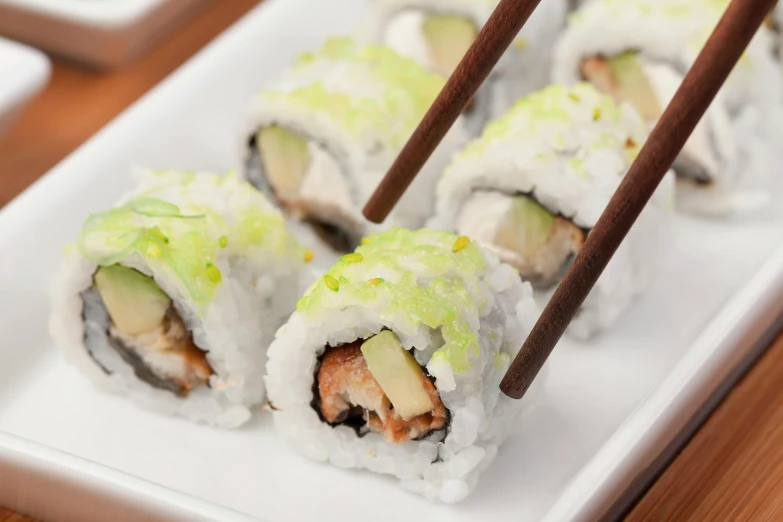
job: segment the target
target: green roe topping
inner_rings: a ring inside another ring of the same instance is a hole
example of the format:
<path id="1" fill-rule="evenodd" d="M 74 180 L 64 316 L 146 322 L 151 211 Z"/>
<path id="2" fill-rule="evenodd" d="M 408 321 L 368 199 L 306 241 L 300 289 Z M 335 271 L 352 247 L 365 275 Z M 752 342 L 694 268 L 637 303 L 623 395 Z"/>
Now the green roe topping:
<path id="1" fill-rule="evenodd" d="M 371 134 L 381 137 L 388 142 L 389 147 L 400 148 L 421 119 L 444 85 L 446 80 L 428 71 L 420 65 L 388 48 L 361 44 L 349 38 L 334 38 L 327 41 L 318 51 L 300 57 L 294 71 L 300 73 L 321 61 L 338 61 L 341 73 L 346 76 L 348 86 L 353 82 L 363 87 L 355 93 L 352 89 L 336 89 L 319 80 L 295 88 L 289 91 L 272 88 L 263 92 L 262 97 L 273 102 L 294 104 L 313 112 L 326 114 L 330 119 L 334 120 L 348 133 L 355 136 Z M 366 84 L 369 77 L 374 84 L 378 94 L 368 93 Z"/>
<path id="2" fill-rule="evenodd" d="M 122 206 L 90 215 L 80 230 L 76 244 L 82 256 L 101 267 L 123 262 L 133 256 L 138 256 L 154 270 L 168 272 L 196 304 L 199 314 L 205 311 L 223 277 L 217 261 L 218 256 L 280 255 L 300 264 L 304 258 L 304 250 L 286 230 L 283 217 L 259 192 L 233 175 L 222 177 L 207 173 L 184 173 L 173 171 L 143 172 L 142 191 Z M 220 209 L 228 208 L 227 215 L 221 214 Z"/>
<path id="3" fill-rule="evenodd" d="M 414 232 L 399 228 L 393 228 L 385 232 L 370 236 L 352 257 L 345 256 L 314 284 L 309 293 L 298 301 L 297 310 L 303 316 L 315 315 L 322 309 L 342 309 L 352 306 L 380 304 L 384 315 L 390 319 L 402 317 L 412 324 L 423 324 L 434 329 L 440 329 L 445 343 L 435 354 L 450 363 L 455 372 L 465 371 L 471 367 L 470 359 L 478 355 L 479 346 L 477 336 L 470 324 L 469 318 L 478 318 L 480 314 L 479 305 L 474 298 L 481 273 L 486 267 L 486 261 L 477 243 L 459 238 L 453 234 L 425 229 Z M 461 247 L 455 252 L 455 242 Z"/>
<path id="4" fill-rule="evenodd" d="M 498 140 L 516 137 L 536 137 L 544 129 L 568 128 L 576 121 L 583 120 L 592 121 L 598 124 L 602 121 L 616 124 L 621 121 L 622 109 L 607 95 L 602 94 L 589 84 L 581 83 L 569 88 L 562 85 L 552 85 L 523 97 L 515 103 L 514 107 L 503 116 L 487 124 L 481 137 L 473 141 L 457 156 L 457 160 L 484 153 L 488 147 Z"/>

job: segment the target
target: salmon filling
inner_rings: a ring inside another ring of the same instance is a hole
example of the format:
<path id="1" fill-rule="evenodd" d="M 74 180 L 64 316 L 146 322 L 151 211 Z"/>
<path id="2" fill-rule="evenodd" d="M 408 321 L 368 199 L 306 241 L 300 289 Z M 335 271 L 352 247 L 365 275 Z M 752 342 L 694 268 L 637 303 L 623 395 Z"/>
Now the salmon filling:
<path id="1" fill-rule="evenodd" d="M 400 443 L 421 438 L 434 431 L 445 428 L 448 420 L 448 411 L 440 398 L 437 390 L 426 374 L 422 373 L 422 383 L 434 406 L 430 412 L 405 420 L 395 412 L 393 405 L 371 373 L 361 350 L 362 341 L 355 342 L 337 347 L 328 347 L 323 356 L 316 374 L 317 391 L 319 400 L 315 405 L 321 415 L 331 425 L 345 424 L 363 426 L 371 431 L 383 434 L 388 442 Z"/>

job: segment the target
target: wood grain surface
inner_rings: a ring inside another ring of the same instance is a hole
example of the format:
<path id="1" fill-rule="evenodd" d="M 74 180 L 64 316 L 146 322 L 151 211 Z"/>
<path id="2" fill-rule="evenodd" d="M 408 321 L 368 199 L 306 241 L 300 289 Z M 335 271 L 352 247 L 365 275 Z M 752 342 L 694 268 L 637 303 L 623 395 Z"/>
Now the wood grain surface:
<path id="1" fill-rule="evenodd" d="M 122 70 L 106 73 L 82 69 L 61 61 L 55 61 L 52 78 L 46 89 L 24 112 L 18 121 L 4 134 L 0 136 L 0 208 L 69 154 L 112 119 L 252 8 L 259 4 L 261 0 L 216 0 L 213 4 L 169 35 L 150 52 Z M 36 522 L 32 519 L 0 507 L 0 522 Z"/>
<path id="2" fill-rule="evenodd" d="M 657 521 L 664 522 L 697 521 L 783 521 L 783 336 L 781 336 L 735 388 L 670 466 L 641 500 L 627 518 L 625 522 Z"/>
<path id="3" fill-rule="evenodd" d="M 720 521 L 783 520 L 783 359 L 783 340 L 782 336 L 736 388 L 631 513 L 627 521 Z M 254 0 L 218 0 L 215 5 L 174 33 L 145 57 L 122 71 L 107 74 L 84 71 L 61 63 L 56 64 L 53 80 L 43 95 L 35 101 L 12 128 L 0 138 L 0 207 L 82 143 L 121 111 L 258 2 Z M 0 522 L 33 522 L 33 520 L 0 507 Z"/>

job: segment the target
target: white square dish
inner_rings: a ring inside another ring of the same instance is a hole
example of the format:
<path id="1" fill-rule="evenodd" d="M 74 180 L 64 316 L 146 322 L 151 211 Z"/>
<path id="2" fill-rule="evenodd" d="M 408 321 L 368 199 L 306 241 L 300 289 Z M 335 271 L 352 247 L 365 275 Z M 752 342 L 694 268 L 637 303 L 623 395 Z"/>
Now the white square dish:
<path id="1" fill-rule="evenodd" d="M 188 14 L 205 5 L 210 0 L 0 0 L 0 33 L 14 39 L 25 42 L 49 52 L 98 67 L 117 67 L 140 55 L 167 32 L 183 21 Z"/>
<path id="2" fill-rule="evenodd" d="M 26 46 L 0 37 L 0 134 L 6 129 L 25 104 L 42 90 L 49 78 L 51 70 L 50 62 L 45 54 Z"/>
<path id="3" fill-rule="evenodd" d="M 253 518 L 274 522 L 308 520 L 467 520 L 594 520 L 608 513 L 619 513 L 718 395 L 759 352 L 763 336 L 770 331 L 783 309 L 783 209 L 773 208 L 765 216 L 709 221 L 678 217 L 675 236 L 660 257 L 660 272 L 655 284 L 612 331 L 588 345 L 564 339 L 552 355 L 544 388 L 520 432 L 509 440 L 466 502 L 456 506 L 435 505 L 399 489 L 392 478 L 334 468 L 299 457 L 275 432 L 268 414 L 262 412 L 247 426 L 235 431 L 221 431 L 140 410 L 122 398 L 103 394 L 66 362 L 46 333 L 49 283 L 63 246 L 72 239 L 87 213 L 108 207 L 131 185 L 129 170 L 134 166 L 227 172 L 239 162 L 238 137 L 249 102 L 263 80 L 285 68 L 298 53 L 314 49 L 326 36 L 351 32 L 363 18 L 366 0 L 267 0 L 0 212 L 0 467 L 0 503 L 47 519 L 80 520 L 118 518 L 153 520 L 243 520 Z"/>

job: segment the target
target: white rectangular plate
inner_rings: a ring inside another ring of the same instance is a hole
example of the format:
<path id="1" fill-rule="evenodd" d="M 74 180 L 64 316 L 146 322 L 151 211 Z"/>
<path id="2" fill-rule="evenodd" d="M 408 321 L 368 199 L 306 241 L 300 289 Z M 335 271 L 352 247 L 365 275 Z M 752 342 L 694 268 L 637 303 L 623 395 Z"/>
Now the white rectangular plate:
<path id="1" fill-rule="evenodd" d="M 50 75 L 51 65 L 48 59 L 43 53 L 21 44 L 0 37 L 0 133 L 4 130 L 24 105 L 44 87 Z"/>
<path id="2" fill-rule="evenodd" d="M 0 0 L 0 33 L 43 49 L 79 61 L 102 67 L 118 66 L 134 58 L 148 48 L 169 30 L 185 19 L 186 15 L 210 0 Z"/>
<path id="3" fill-rule="evenodd" d="M 109 508 L 150 518 L 237 519 L 239 512 L 273 522 L 303 520 L 537 520 L 591 519 L 606 511 L 665 448 L 718 387 L 747 356 L 780 311 L 783 286 L 783 250 L 778 250 L 783 214 L 778 209 L 754 218 L 714 221 L 677 218 L 677 232 L 661 255 L 658 280 L 615 330 L 587 346 L 563 341 L 549 363 L 549 378 L 523 429 L 502 448 L 497 462 L 485 473 L 473 495 L 460 506 L 438 506 L 399 490 L 391 478 L 333 468 L 298 457 L 276 434 L 268 415 L 262 413 L 246 428 L 225 432 L 140 410 L 119 397 L 103 395 L 66 363 L 47 335 L 47 286 L 64 244 L 72 239 L 88 212 L 105 208 L 131 186 L 128 172 L 132 166 L 228 171 L 238 163 L 237 138 L 248 102 L 264 79 L 287 66 L 298 53 L 315 48 L 326 36 L 349 32 L 363 19 L 365 0 L 268 0 L 100 133 L 0 213 L 0 331 L 0 475 L 25 478 L 0 481 L 0 502 L 54 518 L 79 520 Z"/>

